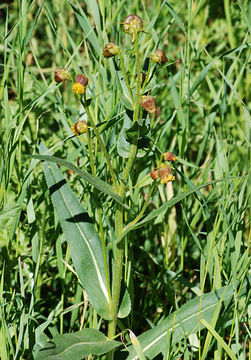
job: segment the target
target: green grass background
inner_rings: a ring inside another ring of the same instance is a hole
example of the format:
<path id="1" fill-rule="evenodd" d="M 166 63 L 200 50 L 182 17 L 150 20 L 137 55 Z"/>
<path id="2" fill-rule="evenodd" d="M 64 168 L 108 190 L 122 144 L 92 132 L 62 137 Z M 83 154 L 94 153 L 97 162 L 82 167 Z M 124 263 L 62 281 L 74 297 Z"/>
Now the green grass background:
<path id="1" fill-rule="evenodd" d="M 97 124 L 105 122 L 113 117 L 120 118 L 124 110 L 115 75 L 113 62 L 102 58 L 104 44 L 112 40 L 122 46 L 128 69 L 133 77 L 134 63 L 130 58 L 131 40 L 121 32 L 121 22 L 126 15 L 134 13 L 143 17 L 146 31 L 141 37 L 140 46 L 142 61 L 156 48 L 163 48 L 169 60 L 168 66 L 156 70 L 151 86 L 158 110 L 152 125 L 151 139 L 162 152 L 170 150 L 179 157 L 175 182 L 165 187 L 160 184 L 151 201 L 151 208 L 159 207 L 174 194 L 184 191 L 190 186 L 221 178 L 229 178 L 222 183 L 202 189 L 201 196 L 192 195 L 139 231 L 130 234 L 125 263 L 131 274 L 131 287 L 134 293 L 133 311 L 128 319 L 119 322 L 119 329 L 132 328 L 137 335 L 156 325 L 164 317 L 200 293 L 216 290 L 229 283 L 233 283 L 235 295 L 226 327 L 218 320 L 216 330 L 233 351 L 238 359 L 248 359 L 250 352 L 250 297 L 238 299 L 238 281 L 243 281 L 250 271 L 250 142 L 251 138 L 250 59 L 251 3 L 247 1 L 205 1 L 133 1 L 29 1 L 4 1 L 0 5 L 0 117 L 0 187 L 0 359 L 33 359 L 32 351 L 39 336 L 44 338 L 89 327 L 94 327 L 105 331 L 103 323 L 86 301 L 86 294 L 81 288 L 74 273 L 65 264 L 71 264 L 69 249 L 53 209 L 41 166 L 27 155 L 38 153 L 38 145 L 41 140 L 58 156 L 82 166 L 89 166 L 86 146 L 77 138 L 63 141 L 72 134 L 70 127 L 76 120 L 85 116 L 69 84 L 54 85 L 53 73 L 56 66 L 66 67 L 73 73 L 85 72 L 90 79 L 88 94 L 92 97 L 91 112 Z M 72 187 L 93 219 L 97 216 L 90 186 L 69 171 L 63 169 Z M 103 137 L 116 169 L 120 170 L 123 159 L 118 155 L 117 136 L 122 124 L 119 120 L 116 125 L 103 132 Z M 144 178 L 155 165 L 156 149 L 151 150 L 139 160 L 131 177 L 132 185 Z M 171 351 L 170 358 L 198 359 L 197 338 L 189 338 Z M 110 207 L 103 205 L 103 221 L 108 242 L 114 240 L 113 215 Z M 223 359 L 228 357 L 214 337 L 208 348 L 208 359 Z M 145 192 L 142 186 L 130 201 L 136 216 L 143 204 Z M 105 180 L 104 156 L 96 144 L 95 157 L 98 175 Z M 205 342 L 207 331 L 202 334 L 202 347 Z"/>

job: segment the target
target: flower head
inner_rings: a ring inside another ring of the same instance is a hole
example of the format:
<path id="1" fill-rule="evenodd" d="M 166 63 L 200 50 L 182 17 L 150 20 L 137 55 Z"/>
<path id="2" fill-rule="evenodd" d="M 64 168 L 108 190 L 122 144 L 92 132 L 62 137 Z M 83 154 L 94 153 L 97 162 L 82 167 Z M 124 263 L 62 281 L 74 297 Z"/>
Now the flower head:
<path id="1" fill-rule="evenodd" d="M 165 152 L 167 153 L 163 153 L 162 156 L 163 157 L 165 161 L 176 161 L 177 159 L 177 157 L 170 152 Z"/>
<path id="2" fill-rule="evenodd" d="M 88 126 L 86 121 L 78 120 L 80 121 L 78 121 L 72 126 L 71 127 L 71 128 L 73 132 L 76 136 L 80 135 L 84 133 L 88 130 Z"/>
<path id="3" fill-rule="evenodd" d="M 168 60 L 163 50 L 157 49 L 150 55 L 151 60 L 159 64 L 160 65 L 164 64 L 168 62 Z"/>
<path id="4" fill-rule="evenodd" d="M 153 180 L 157 180 L 159 177 L 159 175 L 157 171 L 156 170 L 152 170 L 150 174 L 150 176 L 151 176 Z"/>
<path id="5" fill-rule="evenodd" d="M 69 71 L 63 68 L 56 68 L 54 74 L 54 79 L 56 83 L 64 82 L 65 81 L 71 78 Z"/>
<path id="6" fill-rule="evenodd" d="M 109 42 L 104 48 L 103 52 L 103 56 L 107 58 L 113 57 L 114 56 L 118 54 L 119 52 L 119 47 L 115 44 L 111 42 Z"/>
<path id="7" fill-rule="evenodd" d="M 176 178 L 172 175 L 171 171 L 171 167 L 166 165 L 167 164 L 161 163 L 157 169 L 159 177 L 160 177 L 161 183 L 167 183 L 174 180 Z"/>
<path id="8" fill-rule="evenodd" d="M 77 94 L 82 95 L 84 93 L 85 89 L 85 87 L 88 83 L 88 79 L 85 75 L 81 74 L 78 74 L 75 79 L 75 82 L 71 90 Z"/>
<path id="9" fill-rule="evenodd" d="M 145 95 L 141 96 L 141 105 L 146 111 L 150 113 L 154 113 L 156 110 L 155 104 L 154 97 L 149 95 Z"/>
<path id="10" fill-rule="evenodd" d="M 134 41 L 135 33 L 141 32 L 143 28 L 143 23 L 142 19 L 138 16 L 134 14 L 131 14 L 126 17 L 125 17 L 123 22 L 122 23 L 123 27 L 123 31 L 131 35 L 132 41 Z"/>

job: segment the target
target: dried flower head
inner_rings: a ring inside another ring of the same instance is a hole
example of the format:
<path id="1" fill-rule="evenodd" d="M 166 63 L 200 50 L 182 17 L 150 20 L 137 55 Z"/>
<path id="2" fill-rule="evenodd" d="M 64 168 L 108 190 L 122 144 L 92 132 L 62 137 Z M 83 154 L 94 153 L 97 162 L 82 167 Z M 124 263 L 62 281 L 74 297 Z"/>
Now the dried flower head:
<path id="1" fill-rule="evenodd" d="M 153 178 L 151 179 L 157 180 L 159 177 L 158 172 L 156 170 L 152 170 L 150 174 L 150 176 Z"/>
<path id="2" fill-rule="evenodd" d="M 143 95 L 141 98 L 141 105 L 146 111 L 150 113 L 154 113 L 156 110 L 155 104 L 154 97 L 149 95 Z"/>
<path id="3" fill-rule="evenodd" d="M 165 152 L 167 153 L 163 153 L 162 155 L 165 161 L 176 161 L 177 159 L 177 157 L 170 152 Z"/>
<path id="4" fill-rule="evenodd" d="M 167 183 L 174 180 L 176 178 L 172 175 L 171 171 L 171 167 L 166 165 L 167 164 L 161 163 L 159 167 L 157 168 L 158 174 L 161 180 L 161 183 Z"/>
<path id="5" fill-rule="evenodd" d="M 56 83 L 64 82 L 65 81 L 71 78 L 69 71 L 63 68 L 56 68 L 54 74 L 54 79 Z"/>
<path id="6" fill-rule="evenodd" d="M 106 45 L 105 46 L 103 52 L 103 56 L 107 58 L 113 57 L 114 56 L 118 54 L 119 52 L 119 47 L 115 44 L 111 42 L 110 42 Z"/>
<path id="7" fill-rule="evenodd" d="M 85 75 L 81 74 L 78 74 L 75 79 L 75 82 L 71 90 L 77 94 L 82 95 L 84 93 L 85 89 L 85 87 L 88 83 L 88 79 Z"/>
<path id="8" fill-rule="evenodd" d="M 141 32 L 143 28 L 143 23 L 142 19 L 138 16 L 134 14 L 131 14 L 126 17 L 125 16 L 123 23 L 122 21 L 123 27 L 123 31 L 131 35 L 132 41 L 134 41 L 135 33 Z"/>
<path id="9" fill-rule="evenodd" d="M 160 65 L 164 64 L 168 62 L 168 60 L 163 50 L 157 49 L 150 55 L 151 60 L 159 64 Z"/>
<path id="10" fill-rule="evenodd" d="M 88 126 L 86 121 L 78 120 L 80 121 L 78 121 L 72 126 L 71 127 L 71 128 L 73 132 L 76 136 L 80 135 L 84 133 L 88 130 Z"/>

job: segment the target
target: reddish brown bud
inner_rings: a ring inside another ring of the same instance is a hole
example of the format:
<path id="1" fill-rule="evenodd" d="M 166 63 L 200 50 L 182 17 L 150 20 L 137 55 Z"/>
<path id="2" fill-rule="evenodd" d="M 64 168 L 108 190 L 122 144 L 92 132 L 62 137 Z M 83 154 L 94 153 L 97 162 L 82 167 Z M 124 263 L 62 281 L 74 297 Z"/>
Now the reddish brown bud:
<path id="1" fill-rule="evenodd" d="M 167 183 L 174 180 L 176 178 L 172 175 L 171 171 L 171 167 L 168 166 L 163 163 L 161 163 L 159 167 L 157 169 L 159 176 L 161 180 L 161 183 Z"/>
<path id="2" fill-rule="evenodd" d="M 115 44 L 111 42 L 109 42 L 104 48 L 103 52 L 103 56 L 107 58 L 113 57 L 114 56 L 118 54 L 119 52 L 119 47 Z"/>
<path id="3" fill-rule="evenodd" d="M 88 78 L 84 75 L 82 74 L 78 74 L 77 76 L 76 74 L 75 83 L 79 83 L 83 85 L 84 86 L 86 86 L 88 83 Z"/>
<path id="4" fill-rule="evenodd" d="M 169 161 L 176 161 L 177 159 L 177 157 L 170 152 L 165 152 L 167 153 L 163 153 L 162 155 L 164 159 L 164 160 Z"/>
<path id="5" fill-rule="evenodd" d="M 63 82 L 71 78 L 70 74 L 67 69 L 61 68 L 56 68 L 54 74 L 54 78 L 55 82 L 59 83 L 62 82 Z"/>
<path id="6" fill-rule="evenodd" d="M 158 172 L 156 170 L 152 170 L 150 174 L 150 176 L 153 178 L 151 179 L 157 180 L 159 177 Z"/>
<path id="7" fill-rule="evenodd" d="M 72 91 L 79 95 L 82 95 L 84 93 L 85 89 L 85 87 L 88 83 L 88 79 L 85 75 L 81 74 L 78 74 L 75 79 L 75 82 L 73 86 L 72 87 Z"/>
<path id="8" fill-rule="evenodd" d="M 134 14 L 131 14 L 126 17 L 125 16 L 123 23 L 122 21 L 123 27 L 123 31 L 126 33 L 130 34 L 132 37 L 132 41 L 134 41 L 134 37 L 135 33 L 140 32 L 142 31 L 143 27 L 143 23 L 142 19 L 138 16 Z"/>
<path id="9" fill-rule="evenodd" d="M 163 50 L 157 49 L 150 55 L 151 60 L 159 64 L 160 65 L 164 64 L 168 62 L 168 60 Z"/>
<path id="10" fill-rule="evenodd" d="M 155 104 L 154 97 L 149 95 L 143 95 L 141 98 L 141 105 L 146 111 L 150 113 L 154 113 L 156 110 Z"/>
<path id="11" fill-rule="evenodd" d="M 82 121 L 80 120 L 76 122 L 71 128 L 74 134 L 78 136 L 79 135 L 83 134 L 84 133 L 88 130 L 88 126 L 86 122 L 87 121 Z"/>

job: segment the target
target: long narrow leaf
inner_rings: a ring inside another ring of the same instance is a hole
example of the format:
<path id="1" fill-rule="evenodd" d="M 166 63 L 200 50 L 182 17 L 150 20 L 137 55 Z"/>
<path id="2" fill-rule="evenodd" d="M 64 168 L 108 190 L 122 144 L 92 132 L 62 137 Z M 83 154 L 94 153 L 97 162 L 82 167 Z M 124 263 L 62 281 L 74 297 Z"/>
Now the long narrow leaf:
<path id="1" fill-rule="evenodd" d="M 80 169 L 70 162 L 54 156 L 44 155 L 31 155 L 31 157 L 37 159 L 51 162 L 55 163 L 60 164 L 70 169 L 79 175 L 86 181 L 87 181 L 100 191 L 101 191 L 112 197 L 113 199 L 124 207 L 128 209 L 128 206 L 124 204 L 122 199 L 118 194 L 114 192 L 111 186 L 102 180 L 97 177 L 96 177 L 85 171 Z"/>
<path id="2" fill-rule="evenodd" d="M 180 309 L 169 316 L 159 325 L 152 329 L 142 334 L 138 338 L 145 356 L 152 359 L 160 353 L 165 351 L 168 333 L 172 335 L 172 344 L 174 344 L 181 341 L 181 339 L 197 332 L 199 322 L 203 320 L 210 321 L 221 298 L 225 309 L 230 303 L 234 295 L 233 284 L 226 286 L 215 292 L 211 292 L 207 294 L 203 295 L 201 306 L 200 307 L 201 297 L 199 296 L 183 305 Z M 249 290 L 251 276 L 245 280 L 239 293 L 239 297 L 246 295 Z M 134 360 L 138 359 L 137 355 L 132 346 L 127 349 L 131 352 L 127 359 Z M 205 327 L 202 322 L 200 329 Z M 173 327 L 174 320 L 175 322 Z"/>
<path id="3" fill-rule="evenodd" d="M 88 216 L 83 210 L 79 201 L 74 193 L 68 185 L 59 168 L 53 163 L 44 162 L 43 166 L 48 186 L 50 190 L 53 204 L 58 216 L 66 238 L 70 245 L 71 255 L 76 272 L 86 291 L 90 301 L 98 313 L 105 319 L 109 319 L 109 300 L 105 272 L 104 260 L 102 251 L 101 240 Z M 39 150 L 43 153 L 45 149 L 42 143 Z"/>

